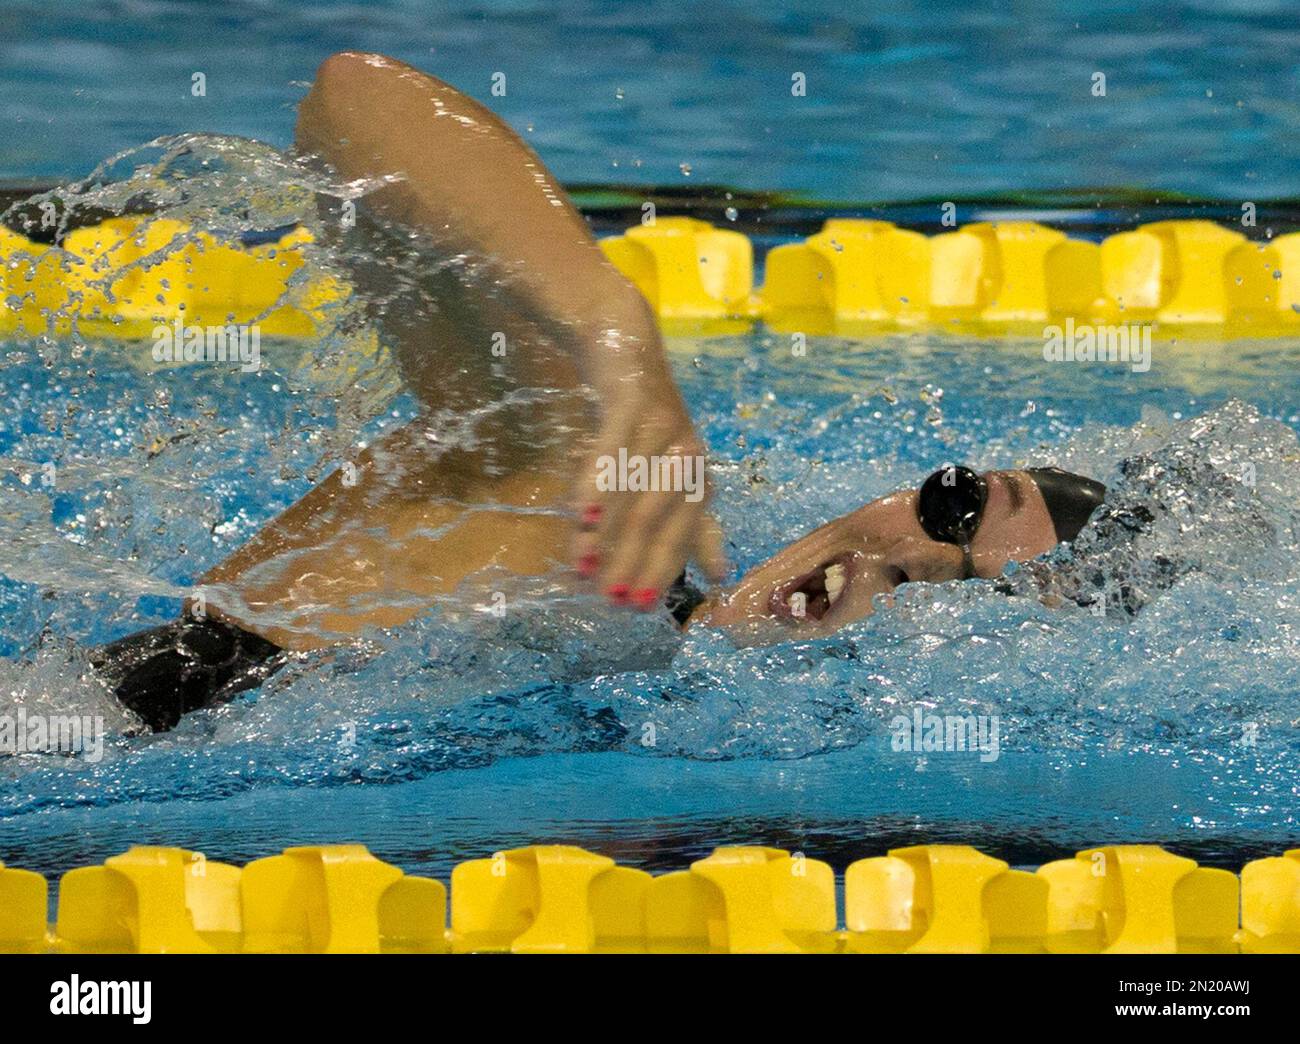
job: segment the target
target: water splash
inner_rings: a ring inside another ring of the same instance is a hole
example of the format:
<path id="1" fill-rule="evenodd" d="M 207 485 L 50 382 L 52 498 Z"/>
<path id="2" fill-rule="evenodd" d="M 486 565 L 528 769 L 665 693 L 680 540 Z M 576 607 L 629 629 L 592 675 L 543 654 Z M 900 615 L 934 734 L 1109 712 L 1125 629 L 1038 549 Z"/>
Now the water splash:
<path id="1" fill-rule="evenodd" d="M 478 575 L 419 618 L 358 643 L 299 658 L 255 693 L 190 717 L 173 734 L 133 737 L 85 664 L 90 647 L 137 628 L 171 619 L 193 580 L 306 491 L 339 448 L 369 440 L 418 414 L 414 401 L 394 390 L 371 400 L 383 409 L 346 410 L 290 347 L 257 377 L 237 386 L 207 370 L 160 370 L 146 378 L 129 360 L 129 345 L 74 336 L 60 341 L 55 362 L 39 343 L 11 344 L 0 363 L 0 700 L 26 709 L 103 715 L 110 735 L 103 762 L 39 755 L 0 758 L 0 821 L 12 826 L 30 813 L 165 807 L 171 822 L 201 822 L 201 807 L 240 801 L 241 823 L 272 836 L 293 834 L 280 809 L 297 792 L 315 794 L 313 808 L 343 808 L 356 786 L 392 788 L 387 801 L 410 812 L 439 778 L 506 779 L 520 761 L 598 755 L 558 784 L 556 801 L 572 809 L 628 777 L 670 789 L 706 767 L 732 772 L 746 800 L 788 808 L 785 779 L 817 792 L 807 816 L 829 822 L 864 803 L 897 801 L 912 816 L 1007 819 L 1015 809 L 1065 831 L 1081 823 L 1139 815 L 1172 831 L 1292 829 L 1300 692 L 1296 344 L 1275 345 L 1242 367 L 1222 345 L 1193 362 L 1159 353 L 1150 374 L 1044 368 L 1038 344 L 966 344 L 939 335 L 810 340 L 807 358 L 792 359 L 779 338 L 760 333 L 669 346 L 685 396 L 712 451 L 718 509 L 739 571 L 764 558 L 793 537 L 872 498 L 913 484 L 944 460 L 981 467 L 1057 464 L 1108 481 L 1112 506 L 1151 515 L 1137 539 L 1116 542 L 1099 522 L 1051 562 L 1070 596 L 1126 585 L 1141 593 L 1142 610 L 1097 615 L 1068 596 L 1061 607 L 1044 604 L 1030 569 L 1009 572 L 1010 596 L 991 583 L 906 586 L 892 606 L 822 641 L 735 650 L 720 635 L 679 633 L 663 617 L 613 616 L 593 599 L 568 595 L 547 581 Z M 261 149 L 194 139 L 121 161 L 131 190 L 106 175 L 73 194 L 122 208 L 146 185 L 164 211 L 239 236 L 281 221 L 320 222 L 320 202 L 347 189 Z M 891 720 L 914 709 L 998 716 L 1005 761 L 996 765 L 902 754 L 889 748 Z M 727 820 L 715 792 L 682 782 L 684 814 L 714 823 Z M 488 807 L 475 822 L 488 839 L 523 810 Z M 417 249 L 385 240 L 372 260 L 416 265 Z M 338 337 L 353 337 L 375 301 L 351 301 Z M 475 418 L 454 413 L 442 418 L 448 438 L 474 440 Z M 327 228 L 306 260 L 321 271 L 337 263 Z M 124 842 L 134 826 L 127 812 L 100 820 Z M 1051 807 L 1025 794 L 1026 779 L 1055 790 Z M 450 261 L 460 277 L 475 279 L 472 261 Z M 45 463 L 59 469 L 53 488 L 40 483 Z M 307 358 L 345 343 L 326 336 Z M 496 615 L 491 594 L 503 593 L 507 611 Z"/>

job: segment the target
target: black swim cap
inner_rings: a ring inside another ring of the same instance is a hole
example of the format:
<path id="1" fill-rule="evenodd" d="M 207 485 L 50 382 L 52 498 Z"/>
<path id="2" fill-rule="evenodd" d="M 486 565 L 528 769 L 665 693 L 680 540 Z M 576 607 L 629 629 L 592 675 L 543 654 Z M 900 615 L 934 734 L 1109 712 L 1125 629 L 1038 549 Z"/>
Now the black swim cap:
<path id="1" fill-rule="evenodd" d="M 1103 501 L 1106 491 L 1105 485 L 1095 480 L 1054 467 L 1026 469 L 1026 473 L 1033 481 L 1042 495 L 1055 529 L 1058 540 L 1062 542 L 1074 540 L 1096 509 Z"/>

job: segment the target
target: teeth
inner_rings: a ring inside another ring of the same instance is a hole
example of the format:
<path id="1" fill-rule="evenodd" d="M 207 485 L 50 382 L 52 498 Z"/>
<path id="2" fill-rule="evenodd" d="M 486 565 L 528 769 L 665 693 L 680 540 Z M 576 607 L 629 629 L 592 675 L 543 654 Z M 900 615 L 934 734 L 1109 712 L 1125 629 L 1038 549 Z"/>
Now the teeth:
<path id="1" fill-rule="evenodd" d="M 846 578 L 844 566 L 838 563 L 826 568 L 824 582 L 829 604 L 833 605 L 841 594 L 846 584 Z"/>
<path id="2" fill-rule="evenodd" d="M 807 596 L 802 592 L 797 591 L 790 595 L 787 600 L 787 605 L 791 609 L 793 617 L 800 618 L 806 615 Z"/>

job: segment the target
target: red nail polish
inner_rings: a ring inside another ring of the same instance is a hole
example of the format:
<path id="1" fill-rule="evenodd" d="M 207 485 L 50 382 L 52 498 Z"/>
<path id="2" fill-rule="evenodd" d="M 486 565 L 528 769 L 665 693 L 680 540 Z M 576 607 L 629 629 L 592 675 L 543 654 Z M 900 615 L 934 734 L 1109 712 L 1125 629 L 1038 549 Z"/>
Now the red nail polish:
<path id="1" fill-rule="evenodd" d="M 632 596 L 634 602 L 642 608 L 648 609 L 655 605 L 659 599 L 659 590 L 652 588 L 643 588 L 635 591 Z"/>
<path id="2" fill-rule="evenodd" d="M 584 576 L 590 576 L 595 573 L 599 562 L 599 555 L 593 552 L 582 555 L 579 560 L 577 567 L 580 574 Z"/>
<path id="3" fill-rule="evenodd" d="M 626 602 L 629 591 L 629 587 L 624 584 L 616 584 L 609 587 L 606 592 L 607 596 L 618 605 Z"/>
<path id="4" fill-rule="evenodd" d="M 586 506 L 583 510 L 581 517 L 581 521 L 584 526 L 594 526 L 598 524 L 603 514 L 603 508 L 599 505 L 592 504 Z"/>

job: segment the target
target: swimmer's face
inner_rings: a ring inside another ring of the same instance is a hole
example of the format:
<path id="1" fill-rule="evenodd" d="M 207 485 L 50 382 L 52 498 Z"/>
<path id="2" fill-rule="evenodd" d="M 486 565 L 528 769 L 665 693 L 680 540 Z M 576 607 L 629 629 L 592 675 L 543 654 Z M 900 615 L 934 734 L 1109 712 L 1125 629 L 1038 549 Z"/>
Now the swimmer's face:
<path id="1" fill-rule="evenodd" d="M 990 578 L 1000 574 L 1008 562 L 1030 560 L 1058 544 L 1053 523 L 1038 487 L 1023 471 L 987 472 L 988 497 L 979 526 L 970 542 L 971 560 L 969 568 L 960 547 L 931 539 L 917 519 L 917 490 L 888 495 L 821 527 L 748 572 L 732 590 L 701 605 L 690 621 L 724 629 L 733 639 L 744 643 L 822 636 L 872 613 L 874 597 L 909 582 L 939 583 L 976 576 Z"/>

